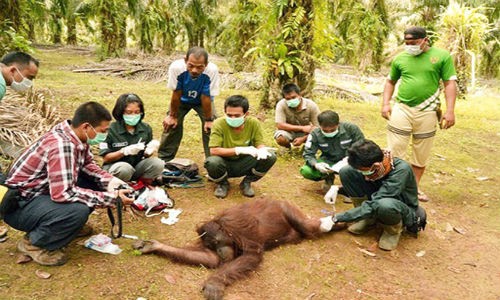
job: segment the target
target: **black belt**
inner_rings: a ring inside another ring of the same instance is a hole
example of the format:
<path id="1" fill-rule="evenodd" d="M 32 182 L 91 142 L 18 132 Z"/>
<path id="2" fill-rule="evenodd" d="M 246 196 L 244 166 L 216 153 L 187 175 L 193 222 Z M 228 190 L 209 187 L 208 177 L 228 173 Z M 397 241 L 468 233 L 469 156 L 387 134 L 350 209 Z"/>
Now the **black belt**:
<path id="1" fill-rule="evenodd" d="M 112 208 L 110 207 L 107 208 L 107 213 L 111 223 L 111 234 L 112 238 L 118 238 L 122 236 L 123 223 L 122 222 L 123 203 L 120 197 L 119 199 L 119 196 L 116 200 L 117 217 L 118 223 L 116 226 L 115 218 L 113 214 Z"/>

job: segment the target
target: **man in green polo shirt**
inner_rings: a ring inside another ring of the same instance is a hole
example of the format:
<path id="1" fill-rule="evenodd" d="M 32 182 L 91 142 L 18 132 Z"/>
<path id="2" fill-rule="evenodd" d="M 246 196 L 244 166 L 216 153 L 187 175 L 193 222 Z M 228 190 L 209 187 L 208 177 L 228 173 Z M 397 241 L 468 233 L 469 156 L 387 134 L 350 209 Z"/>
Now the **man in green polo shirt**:
<path id="1" fill-rule="evenodd" d="M 207 170 L 209 178 L 217 184 L 214 195 L 219 198 L 224 198 L 228 195 L 229 185 L 228 178 L 245 176 L 240 184 L 240 188 L 244 196 L 251 197 L 255 195 L 250 183 L 261 179 L 276 161 L 276 155 L 264 144 L 263 133 L 260 122 L 256 118 L 248 116 L 249 102 L 244 96 L 234 95 L 226 99 L 224 104 L 225 118 L 218 118 L 213 124 L 211 131 L 209 146 L 210 148 L 210 156 L 206 160 L 204 165 Z"/>
<path id="2" fill-rule="evenodd" d="M 430 46 L 428 37 L 425 29 L 420 27 L 411 27 L 404 32 L 405 46 L 405 51 L 396 56 L 391 65 L 391 71 L 385 85 L 381 112 L 382 116 L 388 120 L 388 146 L 396 157 L 404 158 L 411 137 L 412 154 L 409 160 L 416 177 L 418 185 L 427 165 L 436 132 L 436 124 L 445 129 L 452 127 L 455 123 L 454 109 L 456 97 L 456 74 L 451 55 L 445 50 Z M 446 103 L 446 111 L 441 117 L 439 80 L 443 80 Z M 393 108 L 390 103 L 396 84 L 400 78 L 401 81 Z M 419 200 L 428 201 L 427 197 L 419 190 Z"/>
<path id="3" fill-rule="evenodd" d="M 279 145 L 290 149 L 292 145 L 297 147 L 303 144 L 306 140 L 308 135 L 314 128 L 319 126 L 317 119 L 317 117 L 320 112 L 318 105 L 311 100 L 300 96 L 300 90 L 298 86 L 292 82 L 283 86 L 282 91 L 282 95 L 284 98 L 277 103 L 275 113 L 275 121 L 277 129 L 274 134 L 274 138 Z"/>
<path id="4" fill-rule="evenodd" d="M 346 157 L 348 148 L 354 143 L 365 138 L 357 125 L 347 122 L 339 122 L 339 116 L 336 112 L 329 110 L 321 112 L 318 116 L 318 120 L 320 128 L 313 129 L 309 135 L 305 144 L 303 156 L 305 160 L 305 165 L 300 169 L 300 173 L 307 179 L 318 181 L 324 179 L 325 183 L 322 189 L 326 192 L 334 182 L 334 171 L 331 167 Z M 318 151 L 322 151 L 319 160 L 316 156 Z"/>

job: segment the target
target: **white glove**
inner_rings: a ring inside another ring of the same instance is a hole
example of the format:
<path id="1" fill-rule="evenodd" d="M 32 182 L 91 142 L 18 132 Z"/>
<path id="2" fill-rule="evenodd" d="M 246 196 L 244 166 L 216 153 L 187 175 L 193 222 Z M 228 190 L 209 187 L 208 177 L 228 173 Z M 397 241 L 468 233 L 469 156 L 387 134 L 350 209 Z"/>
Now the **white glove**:
<path id="1" fill-rule="evenodd" d="M 318 162 L 320 163 L 316 163 L 314 166 L 316 169 L 317 170 L 322 173 L 325 174 L 332 172 L 330 169 L 330 167 L 327 163 L 323 162 Z"/>
<path id="2" fill-rule="evenodd" d="M 329 216 L 321 218 L 320 219 L 320 231 L 323 232 L 330 232 L 337 220 L 336 220 L 335 216 Z"/>
<path id="3" fill-rule="evenodd" d="M 150 155 L 159 149 L 160 142 L 157 140 L 151 140 L 147 145 L 145 150 L 145 154 L 148 155 Z"/>
<path id="4" fill-rule="evenodd" d="M 129 186 L 124 182 L 124 181 L 116 177 L 113 177 L 110 181 L 107 187 L 107 191 L 109 192 L 113 192 L 121 185 Z"/>
<path id="5" fill-rule="evenodd" d="M 258 153 L 258 149 L 253 146 L 250 146 L 246 147 L 235 147 L 235 154 L 238 155 L 249 155 L 255 157 L 257 157 Z"/>
<path id="6" fill-rule="evenodd" d="M 141 151 L 145 149 L 145 145 L 144 142 L 140 142 L 140 143 L 130 145 L 125 147 L 119 150 L 126 156 L 133 155 L 136 155 Z"/>
<path id="7" fill-rule="evenodd" d="M 257 160 L 266 159 L 271 156 L 272 156 L 272 153 L 269 151 L 274 149 L 276 148 L 263 147 L 258 149 L 257 150 Z"/>
<path id="8" fill-rule="evenodd" d="M 332 185 L 328 192 L 326 193 L 324 197 L 325 203 L 335 205 L 338 192 L 339 188 L 337 185 Z"/>

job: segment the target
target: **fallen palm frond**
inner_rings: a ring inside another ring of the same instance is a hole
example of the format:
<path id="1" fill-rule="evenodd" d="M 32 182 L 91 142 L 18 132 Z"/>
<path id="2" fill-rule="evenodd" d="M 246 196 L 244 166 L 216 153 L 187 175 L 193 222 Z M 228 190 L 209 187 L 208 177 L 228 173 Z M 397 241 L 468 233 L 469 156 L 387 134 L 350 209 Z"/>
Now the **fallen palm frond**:
<path id="1" fill-rule="evenodd" d="M 23 149 L 30 145 L 35 139 L 41 136 L 56 124 L 62 120 L 55 108 L 47 103 L 43 94 L 36 91 L 31 91 L 24 96 L 8 92 L 0 104 L 0 152 L 5 156 L 12 158 L 17 157 Z"/>

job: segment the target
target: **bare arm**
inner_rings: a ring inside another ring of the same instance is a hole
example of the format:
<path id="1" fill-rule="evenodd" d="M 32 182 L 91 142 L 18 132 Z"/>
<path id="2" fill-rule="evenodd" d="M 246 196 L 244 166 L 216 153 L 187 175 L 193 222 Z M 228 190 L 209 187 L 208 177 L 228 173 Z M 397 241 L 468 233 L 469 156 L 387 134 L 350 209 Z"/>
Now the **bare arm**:
<path id="1" fill-rule="evenodd" d="M 454 80 L 447 80 L 449 81 L 444 81 L 444 90 L 446 102 L 446 111 L 444 115 L 443 116 L 443 123 L 442 128 L 445 129 L 451 128 L 455 123 L 455 119 L 454 110 L 457 92 L 457 88 L 456 81 Z"/>
<path id="2" fill-rule="evenodd" d="M 171 102 L 170 105 L 170 110 L 168 116 L 164 119 L 163 124 L 164 129 L 167 130 L 171 127 L 175 128 L 177 125 L 177 118 L 181 100 L 182 92 L 182 90 L 176 90 L 172 92 Z"/>
<path id="3" fill-rule="evenodd" d="M 116 152 L 111 152 L 106 154 L 103 158 L 103 163 L 108 164 L 106 163 L 111 163 L 117 161 L 125 156 L 124 155 L 121 151 L 114 151 Z"/>
<path id="4" fill-rule="evenodd" d="M 395 81 L 388 79 L 387 79 L 384 87 L 383 98 L 381 113 L 382 117 L 388 120 L 389 120 L 391 113 L 391 108 L 390 101 L 394 92 L 396 83 Z"/>
<path id="5" fill-rule="evenodd" d="M 211 128 L 213 123 L 212 118 L 212 106 L 211 99 L 209 96 L 201 94 L 201 104 L 204 115 L 205 124 L 204 125 L 204 131 L 208 133 Z"/>
<path id="6" fill-rule="evenodd" d="M 214 156 L 227 157 L 235 156 L 236 155 L 235 148 L 230 148 L 216 147 L 212 147 L 214 148 L 210 148 L 210 155 Z"/>
<path id="7" fill-rule="evenodd" d="M 312 125 L 311 124 L 302 126 L 303 125 L 294 125 L 286 123 L 276 123 L 276 125 L 277 129 L 282 130 L 295 132 L 299 132 L 310 133 L 310 131 L 315 127 Z"/>

